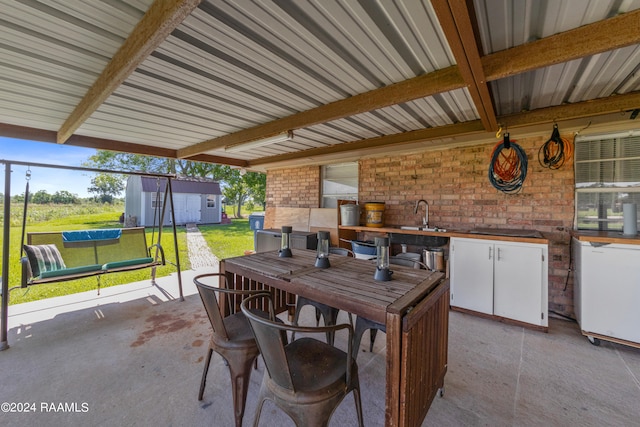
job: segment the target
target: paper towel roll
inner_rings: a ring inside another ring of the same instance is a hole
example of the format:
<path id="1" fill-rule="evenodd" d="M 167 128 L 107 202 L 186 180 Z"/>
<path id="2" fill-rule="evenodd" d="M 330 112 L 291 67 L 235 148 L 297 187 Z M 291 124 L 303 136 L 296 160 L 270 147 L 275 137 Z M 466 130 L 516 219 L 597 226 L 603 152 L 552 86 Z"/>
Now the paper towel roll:
<path id="1" fill-rule="evenodd" d="M 637 207 L 635 203 L 623 203 L 623 235 L 637 235 Z"/>

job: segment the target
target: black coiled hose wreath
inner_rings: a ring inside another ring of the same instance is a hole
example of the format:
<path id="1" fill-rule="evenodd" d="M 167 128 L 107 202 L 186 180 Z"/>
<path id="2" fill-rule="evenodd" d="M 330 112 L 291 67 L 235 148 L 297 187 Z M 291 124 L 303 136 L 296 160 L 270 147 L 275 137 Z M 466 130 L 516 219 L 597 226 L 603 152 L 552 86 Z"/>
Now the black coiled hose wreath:
<path id="1" fill-rule="evenodd" d="M 494 148 L 492 153 L 488 176 L 491 184 L 500 191 L 510 194 L 516 193 L 520 191 L 525 180 L 527 172 L 528 162 L 527 156 L 523 149 L 513 141 L 509 141 L 509 134 L 505 133 L 503 142 L 498 143 Z"/>
<path id="2" fill-rule="evenodd" d="M 560 169 L 565 164 L 566 160 L 570 159 L 573 151 L 571 142 L 561 137 L 557 125 L 555 125 L 551 136 L 540 148 L 538 154 L 538 159 L 541 166 L 555 170 Z"/>

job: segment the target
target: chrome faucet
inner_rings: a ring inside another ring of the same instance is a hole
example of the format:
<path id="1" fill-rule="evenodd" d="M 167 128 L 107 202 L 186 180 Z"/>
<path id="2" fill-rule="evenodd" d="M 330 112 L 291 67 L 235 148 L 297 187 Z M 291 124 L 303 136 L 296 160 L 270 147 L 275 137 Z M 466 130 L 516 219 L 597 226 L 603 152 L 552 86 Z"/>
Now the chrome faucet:
<path id="1" fill-rule="evenodd" d="M 414 213 L 416 214 L 418 213 L 419 205 L 424 202 L 425 208 L 425 214 L 423 220 L 423 225 L 424 227 L 428 227 L 429 213 L 429 206 L 427 201 L 423 199 L 421 199 L 416 202 Z"/>

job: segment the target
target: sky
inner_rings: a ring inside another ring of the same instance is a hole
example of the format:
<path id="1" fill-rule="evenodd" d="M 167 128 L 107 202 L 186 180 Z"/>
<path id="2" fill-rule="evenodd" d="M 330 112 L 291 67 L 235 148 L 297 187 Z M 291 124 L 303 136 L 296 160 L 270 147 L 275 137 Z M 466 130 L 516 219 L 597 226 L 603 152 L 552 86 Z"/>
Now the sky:
<path id="1" fill-rule="evenodd" d="M 0 160 L 8 160 L 70 166 L 80 166 L 96 153 L 96 149 L 69 146 L 50 143 L 29 141 L 25 140 L 0 137 Z M 83 198 L 93 196 L 86 191 L 91 184 L 91 178 L 95 176 L 95 173 L 36 167 L 31 167 L 30 192 L 34 193 L 40 190 L 44 190 L 51 195 L 64 190 Z M 11 195 L 19 195 L 24 193 L 26 184 L 25 175 L 27 167 L 20 165 L 12 165 L 11 184 Z M 5 183 L 5 166 L 0 163 L 0 193 L 4 193 Z"/>

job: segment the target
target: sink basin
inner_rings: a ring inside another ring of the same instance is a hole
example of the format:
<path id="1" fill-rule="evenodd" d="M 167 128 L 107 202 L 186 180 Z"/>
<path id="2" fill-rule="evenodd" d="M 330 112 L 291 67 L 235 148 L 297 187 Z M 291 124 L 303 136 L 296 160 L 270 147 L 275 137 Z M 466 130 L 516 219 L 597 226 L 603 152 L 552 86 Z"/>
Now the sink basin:
<path id="1" fill-rule="evenodd" d="M 394 233 L 389 233 L 391 243 L 396 244 L 405 244 L 414 246 L 427 247 L 427 248 L 444 246 L 448 243 L 449 239 L 444 233 L 446 230 L 442 229 L 438 229 L 438 232 L 427 233 L 426 231 L 434 231 L 433 229 L 429 229 L 419 226 L 406 226 L 406 228 L 398 227 L 400 230 Z M 417 232 L 408 233 L 408 230 L 412 230 Z"/>

